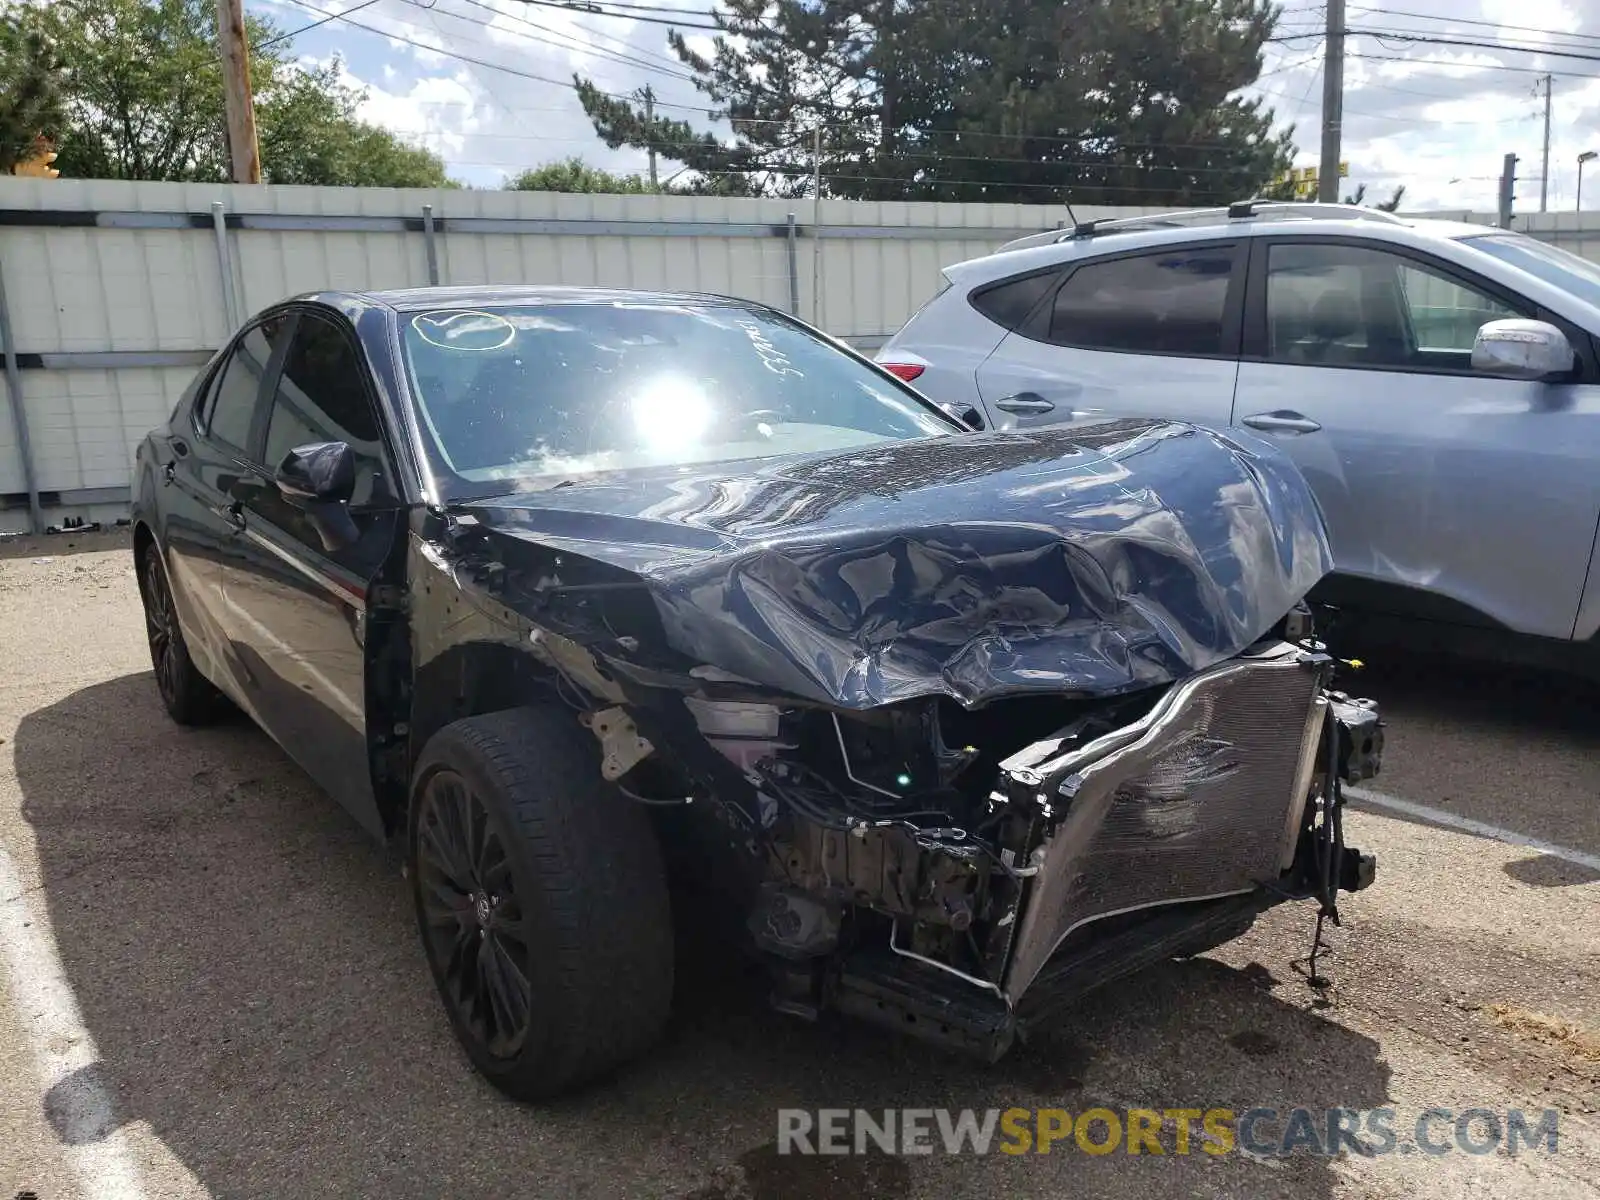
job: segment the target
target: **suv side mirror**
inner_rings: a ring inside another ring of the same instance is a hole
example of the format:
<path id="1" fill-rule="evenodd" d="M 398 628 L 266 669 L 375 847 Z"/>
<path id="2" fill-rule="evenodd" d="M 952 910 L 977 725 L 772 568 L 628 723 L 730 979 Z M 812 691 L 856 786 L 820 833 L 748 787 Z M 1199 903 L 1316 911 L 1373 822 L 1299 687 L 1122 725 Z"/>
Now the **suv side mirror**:
<path id="1" fill-rule="evenodd" d="M 355 487 L 355 457 L 348 444 L 343 441 L 311 444 L 296 447 L 287 453 L 275 472 L 274 481 L 282 497 L 289 504 L 305 511 L 327 551 L 332 552 L 359 540 L 359 532 L 347 509 Z"/>
<path id="2" fill-rule="evenodd" d="M 1477 332 L 1471 356 L 1472 369 L 1512 378 L 1527 380 L 1544 380 L 1570 373 L 1576 362 L 1575 353 L 1564 332 L 1547 322 L 1524 319 L 1504 319 L 1486 322 Z"/>
<path id="3" fill-rule="evenodd" d="M 974 431 L 983 431 L 986 427 L 983 417 L 976 407 L 967 403 L 946 403 L 938 405 L 946 414 Z"/>

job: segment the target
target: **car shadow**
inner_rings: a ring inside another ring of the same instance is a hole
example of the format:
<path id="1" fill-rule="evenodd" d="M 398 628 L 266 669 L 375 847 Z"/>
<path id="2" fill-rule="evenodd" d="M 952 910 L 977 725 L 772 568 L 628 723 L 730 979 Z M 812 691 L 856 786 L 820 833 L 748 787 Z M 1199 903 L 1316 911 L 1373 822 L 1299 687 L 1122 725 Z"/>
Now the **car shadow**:
<path id="1" fill-rule="evenodd" d="M 1383 772 L 1362 787 L 1591 855 L 1600 855 L 1600 807 L 1592 803 L 1600 788 L 1600 681 L 1513 665 L 1450 658 L 1392 649 L 1375 649 L 1360 672 L 1340 671 L 1336 686 L 1378 700 L 1387 724 Z M 1384 808 L 1383 816 L 1428 822 Z"/>
<path id="2" fill-rule="evenodd" d="M 1332 1196 L 1336 1175 L 1326 1159 L 1303 1155 L 1268 1163 L 1243 1155 L 1089 1156 L 1065 1141 L 1047 1155 L 789 1156 L 776 1153 L 779 1108 L 1227 1108 L 1374 1108 L 1389 1099 L 1389 1072 L 1375 1042 L 1269 990 L 1259 964 L 1238 970 L 1205 958 L 1165 964 L 1085 999 L 1063 1015 L 1058 1030 L 990 1067 L 846 1022 L 801 1023 L 768 1010 L 763 977 L 689 927 L 683 931 L 676 1015 L 660 1050 L 609 1081 L 545 1107 L 509 1103 L 474 1076 L 449 1035 L 413 932 L 406 888 L 393 860 L 243 717 L 200 731 L 171 725 L 148 672 L 89 686 L 22 718 L 14 742 L 17 775 L 42 871 L 42 900 L 69 984 L 100 1054 L 91 1078 L 62 1083 L 44 1103 L 62 1139 L 80 1144 L 107 1136 L 108 1127 L 74 1118 L 71 1090 L 96 1082 L 116 1099 L 115 1125 L 141 1121 L 216 1196 L 644 1195 L 704 1200 L 992 1194 L 1138 1197 L 1216 1194 Z"/>

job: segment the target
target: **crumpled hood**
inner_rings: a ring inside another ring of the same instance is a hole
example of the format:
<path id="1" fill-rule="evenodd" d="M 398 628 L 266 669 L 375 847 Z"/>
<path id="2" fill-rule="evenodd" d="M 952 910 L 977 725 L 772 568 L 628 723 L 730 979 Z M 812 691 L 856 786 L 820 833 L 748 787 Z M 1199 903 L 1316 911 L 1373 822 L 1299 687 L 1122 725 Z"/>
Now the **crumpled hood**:
<path id="1" fill-rule="evenodd" d="M 1285 457 L 1267 444 L 1178 423 L 1141 420 L 900 442 L 840 453 L 612 473 L 593 480 L 463 506 L 510 556 L 512 541 L 554 552 L 537 586 L 560 591 L 564 573 L 582 558 L 629 573 L 647 589 L 670 651 L 689 668 L 708 665 L 793 695 L 844 708 L 864 708 L 940 693 L 969 706 L 1016 693 L 1110 694 L 1171 681 L 1238 653 L 1272 627 L 1332 566 L 1323 521 L 1305 482 Z"/>

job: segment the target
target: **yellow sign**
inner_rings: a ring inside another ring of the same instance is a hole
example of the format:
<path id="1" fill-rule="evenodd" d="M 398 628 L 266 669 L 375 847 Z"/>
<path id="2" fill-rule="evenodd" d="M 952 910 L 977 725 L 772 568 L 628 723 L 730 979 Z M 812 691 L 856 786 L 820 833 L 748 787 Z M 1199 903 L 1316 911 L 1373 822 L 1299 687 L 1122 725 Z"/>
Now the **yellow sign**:
<path id="1" fill-rule="evenodd" d="M 59 177 L 59 171 L 51 166 L 57 156 L 53 143 L 41 136 L 35 138 L 28 157 L 18 161 L 11 170 L 14 176 L 28 176 L 54 179 Z"/>
<path id="2" fill-rule="evenodd" d="M 1297 168 L 1292 168 L 1277 180 L 1279 185 L 1289 188 L 1292 196 L 1298 198 L 1314 199 L 1317 193 L 1319 178 L 1319 166 L 1308 166 Z M 1349 163 L 1343 160 L 1339 165 L 1339 177 L 1347 177 L 1349 173 Z"/>

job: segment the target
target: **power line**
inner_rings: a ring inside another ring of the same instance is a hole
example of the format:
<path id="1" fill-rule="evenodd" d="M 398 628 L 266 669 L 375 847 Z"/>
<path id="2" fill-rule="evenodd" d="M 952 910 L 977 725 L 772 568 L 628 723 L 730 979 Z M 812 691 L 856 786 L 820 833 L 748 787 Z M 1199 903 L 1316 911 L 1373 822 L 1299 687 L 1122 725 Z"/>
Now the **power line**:
<path id="1" fill-rule="evenodd" d="M 713 24 L 694 24 L 667 18 L 636 15 L 632 12 L 609 11 L 593 3 L 562 3 L 557 0 L 515 0 L 520 3 L 563 11 L 580 15 L 605 17 L 672 26 L 677 28 L 703 30 L 713 32 L 728 32 L 720 26 Z M 653 12 L 672 11 L 690 12 L 689 10 L 648 9 Z M 701 12 L 692 15 L 710 16 L 712 14 Z"/>
<path id="2" fill-rule="evenodd" d="M 1348 36 L 1372 37 L 1382 43 L 1386 40 L 1417 44 L 1454 46 L 1547 55 L 1596 62 L 1600 62 L 1600 54 L 1545 46 L 1527 46 L 1471 39 L 1452 38 L 1401 31 L 1347 28 Z M 1323 35 L 1308 33 L 1293 33 L 1268 37 L 1267 42 L 1283 42 L 1300 41 Z"/>
<path id="3" fill-rule="evenodd" d="M 604 42 L 611 42 L 626 49 L 613 51 L 612 47 L 601 47 L 617 54 L 637 55 L 664 64 L 687 79 L 692 77 L 682 73 L 682 64 L 676 60 L 633 45 L 624 39 L 590 30 L 589 36 Z M 506 11 L 482 0 L 461 0 L 461 2 L 494 14 L 505 19 L 552 36 L 561 37 L 578 43 L 582 40 L 569 34 Z M 493 22 L 480 22 L 485 27 L 493 27 Z"/>
<path id="4" fill-rule="evenodd" d="M 256 53 L 263 49 L 285 41 L 326 24 L 367 8 L 379 2 L 379 0 L 364 0 L 341 12 L 328 15 L 300 27 L 266 39 L 251 48 L 251 53 Z"/>
<path id="5" fill-rule="evenodd" d="M 567 89 L 572 87 L 571 80 L 558 80 L 503 64 L 457 52 L 416 40 L 396 32 L 379 28 L 351 19 L 342 13 L 330 14 L 305 0 L 288 0 L 293 4 L 332 19 L 340 20 L 356 28 L 448 58 L 502 72 L 510 75 Z M 710 112 L 704 107 L 657 101 L 659 105 L 697 112 Z M 626 100 L 626 96 L 610 93 L 601 93 L 613 99 Z"/>
<path id="6" fill-rule="evenodd" d="M 518 29 L 505 29 L 506 34 L 557 48 L 572 53 L 579 53 L 688 82 L 692 81 L 692 76 L 680 71 L 669 70 L 628 54 L 599 45 L 589 46 L 577 39 L 555 30 L 545 31 L 557 37 L 563 37 L 577 45 L 567 44 Z M 493 23 L 433 6 L 427 10 L 435 17 L 443 16 L 482 28 L 491 28 Z M 477 0 L 464 1 L 498 14 L 496 9 Z"/>
<path id="7" fill-rule="evenodd" d="M 1526 67 L 1497 63 L 1456 63 L 1445 61 L 1401 57 L 1396 55 L 1384 55 L 1349 53 L 1347 57 L 1379 62 L 1400 63 L 1410 66 L 1433 66 L 1460 69 L 1466 71 L 1504 71 L 1541 76 L 1549 74 L 1557 78 L 1600 79 L 1600 74 L 1546 69 L 1535 67 Z"/>
<path id="8" fill-rule="evenodd" d="M 1397 10 L 1360 6 L 1352 10 L 1387 17 L 1396 17 L 1436 22 L 1445 24 L 1472 26 L 1517 33 L 1534 34 L 1549 37 L 1557 37 L 1577 41 L 1600 42 L 1600 35 L 1542 29 L 1535 27 L 1521 26 L 1461 17 L 1435 15 Z"/>

